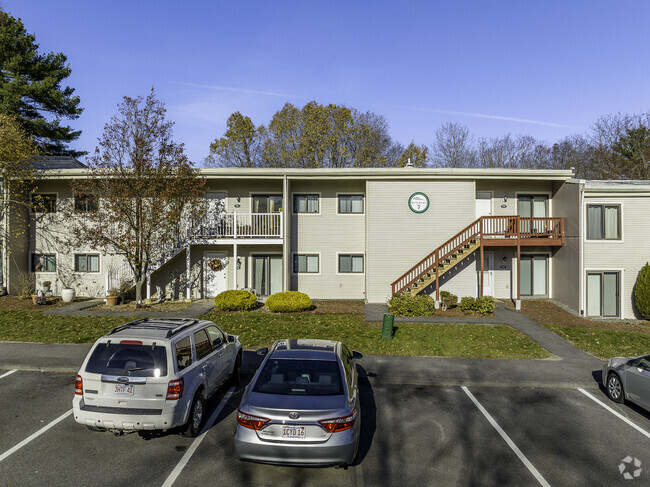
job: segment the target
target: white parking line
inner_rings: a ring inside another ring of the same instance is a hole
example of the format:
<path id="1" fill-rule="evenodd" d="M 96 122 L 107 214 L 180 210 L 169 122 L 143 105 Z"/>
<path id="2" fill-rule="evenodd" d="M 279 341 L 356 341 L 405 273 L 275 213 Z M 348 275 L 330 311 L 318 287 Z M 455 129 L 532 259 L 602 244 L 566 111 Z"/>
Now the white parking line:
<path id="1" fill-rule="evenodd" d="M 219 405 L 205 424 L 200 435 L 195 439 L 190 447 L 165 481 L 162 487 L 169 487 L 173 484 L 189 461 L 192 456 L 203 440 L 209 430 L 232 394 L 235 388 L 234 386 L 229 389 Z"/>
<path id="2" fill-rule="evenodd" d="M 16 370 L 11 370 L 7 372 L 1 375 L 0 374 L 0 379 L 4 378 L 16 372 Z"/>
<path id="3" fill-rule="evenodd" d="M 1 455 L 0 456 L 0 462 L 4 460 L 12 454 L 48 430 L 72 414 L 72 409 L 71 409 L 59 417 L 30 436 Z"/>
<path id="4" fill-rule="evenodd" d="M 481 412 L 506 442 L 508 445 L 524 464 L 543 487 L 550 487 L 550 485 L 532 464 L 505 432 L 496 422 L 469 390 L 466 386 L 460 386 L 463 390 L 474 403 Z"/>
<path id="5" fill-rule="evenodd" d="M 612 408 L 595 397 L 583 389 L 578 387 L 578 390 L 598 404 L 622 420 L 647 437 L 650 438 L 650 433 L 645 430 L 634 423 L 616 411 Z"/>

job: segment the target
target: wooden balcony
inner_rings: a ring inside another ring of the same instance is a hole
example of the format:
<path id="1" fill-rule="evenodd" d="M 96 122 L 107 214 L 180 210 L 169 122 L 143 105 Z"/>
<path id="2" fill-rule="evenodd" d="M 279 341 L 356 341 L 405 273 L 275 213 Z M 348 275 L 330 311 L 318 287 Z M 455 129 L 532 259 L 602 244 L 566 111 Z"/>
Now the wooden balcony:
<path id="1" fill-rule="evenodd" d="M 564 219 L 560 217 L 531 217 L 509 216 L 485 216 L 480 219 L 481 227 L 479 231 L 483 246 L 564 246 Z"/>

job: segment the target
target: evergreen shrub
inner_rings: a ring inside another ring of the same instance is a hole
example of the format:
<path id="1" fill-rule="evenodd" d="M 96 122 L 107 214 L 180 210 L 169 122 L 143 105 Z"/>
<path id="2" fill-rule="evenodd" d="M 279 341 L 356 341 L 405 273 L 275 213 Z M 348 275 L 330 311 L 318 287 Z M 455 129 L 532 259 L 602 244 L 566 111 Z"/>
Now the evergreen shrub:
<path id="1" fill-rule="evenodd" d="M 276 293 L 268 297 L 265 304 L 268 309 L 273 312 L 296 312 L 309 310 L 312 306 L 312 301 L 307 294 L 296 291 L 286 291 L 282 292 Z"/>
<path id="2" fill-rule="evenodd" d="M 456 295 L 452 294 L 448 291 L 440 291 L 440 301 L 441 307 L 443 311 L 451 307 L 456 305 L 458 301 L 458 297 Z"/>
<path id="3" fill-rule="evenodd" d="M 389 310 L 393 315 L 400 316 L 423 317 L 434 315 L 435 310 L 435 301 L 431 296 L 425 295 L 418 296 L 406 295 L 393 295 L 388 302 Z"/>
<path id="4" fill-rule="evenodd" d="M 647 319 L 650 319 L 650 266 L 647 262 L 642 268 L 639 274 L 634 290 L 635 304 L 638 311 L 641 316 Z"/>
<path id="5" fill-rule="evenodd" d="M 215 297 L 215 307 L 224 311 L 247 311 L 256 308 L 257 304 L 257 299 L 255 295 L 248 291 L 244 290 L 229 290 L 221 293 Z"/>

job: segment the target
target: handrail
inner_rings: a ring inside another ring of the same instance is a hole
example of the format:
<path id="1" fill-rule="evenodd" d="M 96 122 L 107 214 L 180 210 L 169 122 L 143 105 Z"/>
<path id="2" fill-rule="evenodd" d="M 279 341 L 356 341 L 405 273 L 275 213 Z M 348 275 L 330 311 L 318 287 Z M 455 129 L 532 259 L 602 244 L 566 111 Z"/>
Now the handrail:
<path id="1" fill-rule="evenodd" d="M 484 245 L 484 238 L 489 237 L 518 239 L 537 238 L 559 238 L 562 245 L 564 241 L 564 219 L 560 217 L 522 217 L 516 216 L 482 216 L 466 227 L 437 248 L 391 284 L 392 294 L 399 293 L 408 288 L 435 268 L 436 272 L 436 285 L 438 289 L 438 264 L 456 252 L 473 239 L 478 238 L 480 245 Z"/>

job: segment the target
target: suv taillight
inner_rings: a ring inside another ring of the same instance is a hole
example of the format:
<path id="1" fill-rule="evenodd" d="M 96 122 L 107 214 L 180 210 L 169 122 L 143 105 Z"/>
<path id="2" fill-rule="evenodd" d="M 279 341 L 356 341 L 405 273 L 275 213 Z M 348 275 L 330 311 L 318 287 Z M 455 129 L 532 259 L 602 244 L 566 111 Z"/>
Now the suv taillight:
<path id="1" fill-rule="evenodd" d="M 167 400 L 173 400 L 180 399 L 183 394 L 183 385 L 184 383 L 183 378 L 176 380 L 169 381 L 166 397 Z"/>
<path id="2" fill-rule="evenodd" d="M 83 395 L 83 383 L 82 379 L 80 375 L 76 375 L 75 386 L 75 394 L 78 395 Z"/>
<path id="3" fill-rule="evenodd" d="M 255 416 L 243 413 L 242 411 L 238 409 L 237 416 L 237 420 L 238 424 L 244 427 L 255 430 L 260 430 L 264 425 L 270 421 L 269 419 Z"/>
<path id="4" fill-rule="evenodd" d="M 327 432 L 332 433 L 346 430 L 352 428 L 356 419 L 357 411 L 355 410 L 352 414 L 346 417 L 336 418 L 328 420 L 323 420 L 319 422 Z"/>

